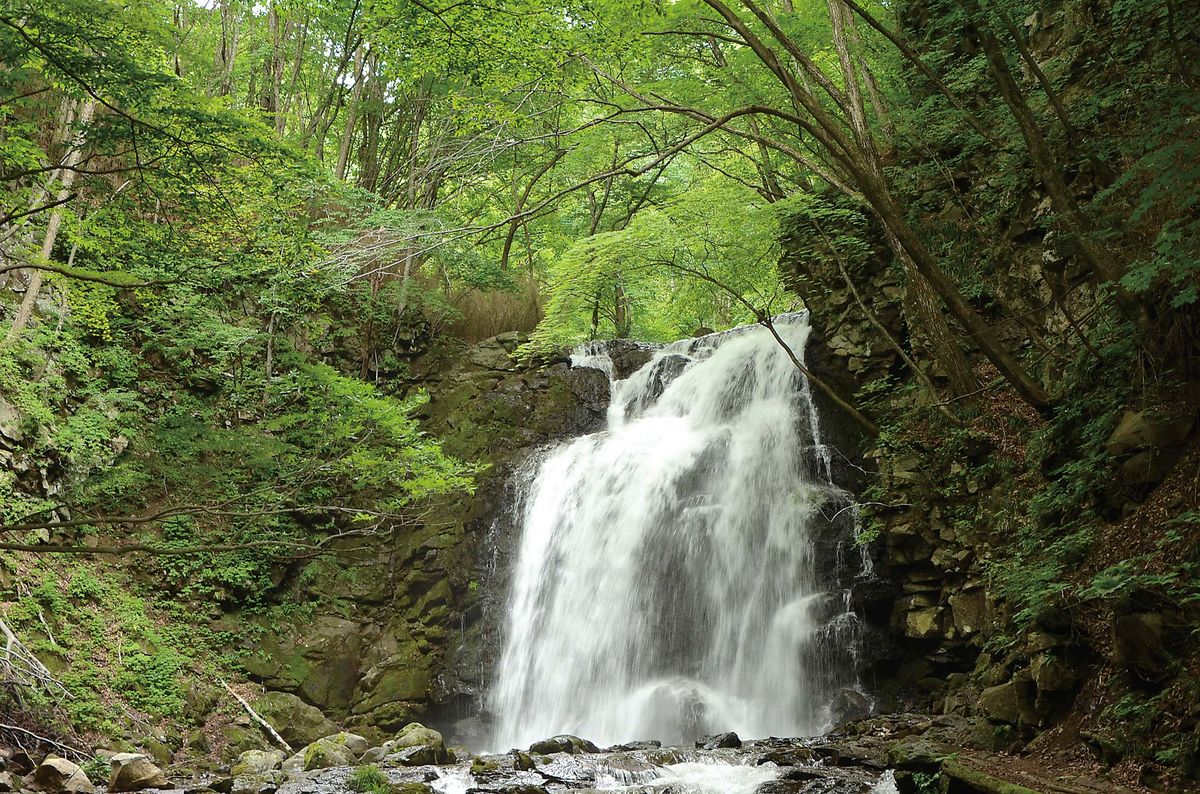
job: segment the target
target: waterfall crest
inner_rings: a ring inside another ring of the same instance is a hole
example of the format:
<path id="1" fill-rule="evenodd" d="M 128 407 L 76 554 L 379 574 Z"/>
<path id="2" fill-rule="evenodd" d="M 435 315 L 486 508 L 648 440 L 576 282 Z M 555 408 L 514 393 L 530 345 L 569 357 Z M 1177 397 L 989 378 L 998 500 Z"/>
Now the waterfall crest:
<path id="1" fill-rule="evenodd" d="M 494 746 L 519 748 L 556 733 L 573 733 L 603 744 L 650 738 L 677 744 L 711 732 L 733 730 L 744 736 L 799 736 L 826 730 L 833 693 L 855 680 L 843 629 L 854 620 L 836 577 L 836 554 L 821 553 L 831 535 L 845 535 L 833 526 L 848 497 L 831 482 L 831 467 L 809 385 L 766 329 L 755 326 L 658 347 L 648 362 L 625 380 L 613 380 L 615 367 L 601 344 L 576 351 L 574 365 L 604 369 L 613 383 L 607 430 L 568 441 L 538 457 L 524 472 L 520 542 L 509 601 L 504 649 L 490 703 L 495 719 Z M 776 318 L 777 332 L 799 356 L 810 332 L 806 313 Z"/>

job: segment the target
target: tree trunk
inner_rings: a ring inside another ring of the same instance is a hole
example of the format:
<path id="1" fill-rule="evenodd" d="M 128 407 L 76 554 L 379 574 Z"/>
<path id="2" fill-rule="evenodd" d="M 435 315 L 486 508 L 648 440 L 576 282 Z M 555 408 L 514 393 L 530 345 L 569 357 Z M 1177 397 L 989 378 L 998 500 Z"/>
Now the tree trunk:
<path id="1" fill-rule="evenodd" d="M 354 135 L 358 111 L 363 91 L 364 54 L 363 49 L 364 45 L 361 41 L 355 51 L 355 78 L 350 101 L 347 107 L 347 114 L 335 169 L 335 174 L 338 179 L 344 179 L 346 171 L 350 150 Z"/>
<path id="2" fill-rule="evenodd" d="M 808 90 L 783 66 L 775 52 L 760 39 L 748 25 L 721 0 L 704 0 L 705 4 L 718 13 L 787 89 L 795 103 L 811 115 L 812 122 L 796 119 L 830 157 L 838 162 L 860 188 L 865 199 L 911 259 L 914 266 L 963 326 L 972 339 L 1023 399 L 1040 411 L 1048 411 L 1051 402 L 1048 394 L 1006 349 L 987 322 L 978 315 L 943 271 L 907 221 L 903 211 L 892 195 L 886 176 L 875 172 L 867 152 L 845 133 L 845 127 L 830 114 L 814 94 Z M 789 51 L 796 46 L 752 0 L 741 0 L 742 4 L 767 25 L 773 37 L 790 42 Z"/>
<path id="3" fill-rule="evenodd" d="M 7 346 L 20 336 L 33 313 L 43 282 L 42 271 L 34 269 L 30 273 L 27 289 L 5 340 Z M 85 131 L 81 130 L 71 141 L 62 163 L 67 168 L 59 168 L 51 176 L 52 180 L 57 179 L 61 185 L 56 200 L 63 201 L 68 198 L 77 173 L 73 169 L 82 159 Z M 54 208 L 50 216 L 40 252 L 40 259 L 44 262 L 50 260 L 62 219 L 62 205 Z M 88 99 L 83 104 L 77 120 L 84 127 L 92 120 L 97 102 L 93 99 Z M 64 119 L 65 125 L 70 123 L 68 114 Z"/>
<path id="4" fill-rule="evenodd" d="M 967 360 L 944 316 L 928 283 L 914 265 L 911 257 L 891 231 L 886 229 L 886 241 L 902 264 L 906 278 L 909 305 L 913 310 L 914 326 L 932 358 L 947 372 L 954 394 L 963 395 L 976 391 L 977 384 Z M 852 22 L 849 10 L 840 0 L 827 0 L 832 26 L 832 38 L 841 66 L 852 130 L 868 166 L 876 178 L 883 180 L 883 170 L 874 138 L 866 120 L 866 109 L 848 33 Z"/>
<path id="5" fill-rule="evenodd" d="M 1012 74 L 1003 50 L 991 30 L 977 0 L 958 0 L 978 35 L 989 68 L 996 82 L 1000 94 L 1018 125 L 1037 174 L 1043 183 L 1054 207 L 1079 253 L 1102 280 L 1116 283 L 1122 275 L 1122 268 L 1108 252 L 1088 239 L 1087 234 L 1091 231 L 1089 222 L 1071 195 L 1059 166 L 1031 110 L 1025 100 Z"/>
<path id="6" fill-rule="evenodd" d="M 237 53 L 239 33 L 237 15 L 235 4 L 238 0 L 220 0 L 220 11 L 221 30 L 216 57 L 216 69 L 218 73 L 217 96 L 228 96 L 232 90 L 232 74 Z"/>
<path id="7" fill-rule="evenodd" d="M 260 95 L 260 107 L 268 115 L 272 127 L 281 133 L 281 93 L 284 68 L 283 40 L 286 24 L 280 20 L 277 2 L 271 1 L 268 8 L 267 21 L 269 44 L 268 55 L 264 62 L 263 73 L 263 82 Z"/>

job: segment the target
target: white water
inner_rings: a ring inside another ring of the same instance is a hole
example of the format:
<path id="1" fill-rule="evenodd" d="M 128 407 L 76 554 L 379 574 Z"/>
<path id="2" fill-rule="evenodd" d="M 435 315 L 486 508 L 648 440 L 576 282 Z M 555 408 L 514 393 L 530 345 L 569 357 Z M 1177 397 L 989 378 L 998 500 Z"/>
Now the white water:
<path id="1" fill-rule="evenodd" d="M 643 780 L 630 785 L 599 773 L 592 790 L 620 792 L 625 791 L 643 794 L 650 791 L 679 792 L 683 794 L 753 794 L 758 785 L 778 777 L 779 769 L 774 764 L 756 765 L 745 765 L 725 763 L 710 763 L 695 761 L 658 767 Z M 439 778 L 431 783 L 432 787 L 441 794 L 463 794 L 478 785 L 468 771 L 460 769 L 438 770 Z"/>
<path id="2" fill-rule="evenodd" d="M 520 747 L 558 733 L 578 734 L 602 745 L 652 737 L 674 745 L 716 731 L 734 730 L 744 737 L 812 735 L 829 728 L 828 704 L 835 690 L 853 679 L 824 656 L 819 640 L 843 602 L 826 594 L 835 572 L 817 569 L 816 534 L 829 523 L 820 508 L 845 498 L 830 482 L 830 463 L 807 382 L 765 328 L 751 327 L 662 347 L 629 379 L 613 382 L 607 430 L 573 440 L 550 451 L 525 475 L 521 540 L 511 589 L 504 650 L 490 704 L 496 717 L 495 748 Z M 776 319 L 776 330 L 802 356 L 809 329 L 805 314 Z M 613 365 L 598 345 L 577 352 L 575 364 L 601 368 L 612 377 Z"/>

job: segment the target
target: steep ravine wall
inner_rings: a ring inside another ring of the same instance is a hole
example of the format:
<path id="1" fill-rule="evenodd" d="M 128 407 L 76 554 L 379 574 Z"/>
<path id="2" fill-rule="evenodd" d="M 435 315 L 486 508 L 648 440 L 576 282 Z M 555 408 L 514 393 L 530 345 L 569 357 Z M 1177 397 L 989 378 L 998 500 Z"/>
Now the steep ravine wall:
<path id="1" fill-rule="evenodd" d="M 512 470 L 548 442 L 592 431 L 602 424 L 609 394 L 607 380 L 598 370 L 571 367 L 565 359 L 526 367 L 512 356 L 522 339 L 509 333 L 470 347 L 445 338 L 413 361 L 409 379 L 388 386 L 397 391 L 424 389 L 431 399 L 417 413 L 426 432 L 442 440 L 447 453 L 481 465 L 474 494 L 447 498 L 432 506 L 416 526 L 358 548 L 351 557 L 312 563 L 295 574 L 287 598 L 308 606 L 301 619 L 264 625 L 262 637 L 248 645 L 247 672 L 270 691 L 254 703 L 263 714 L 283 725 L 313 724 L 295 732 L 297 742 L 328 728 L 321 718 L 368 736 L 393 732 L 415 718 L 432 722 L 462 741 L 475 741 L 469 722 L 455 729 L 455 723 L 477 713 L 495 651 L 495 595 L 504 588 L 490 577 L 505 568 L 504 554 Z M 246 747 L 259 738 L 248 736 Z"/>
<path id="2" fill-rule="evenodd" d="M 1096 317 L 1112 311 L 1056 237 L 1044 188 L 1028 171 L 1002 172 L 1004 161 L 975 158 L 956 162 L 952 189 L 939 177 L 913 178 L 898 193 L 919 232 L 938 244 L 947 226 L 960 232 L 954 252 L 987 260 L 988 291 L 971 299 L 1010 350 L 1020 351 L 1059 400 L 1054 417 L 1039 417 L 1016 399 L 977 350 L 966 350 L 982 389 L 952 405 L 962 424 L 930 420 L 932 402 L 881 326 L 933 381 L 943 400 L 952 399 L 948 380 L 914 329 L 911 297 L 877 227 L 845 231 L 873 244 L 874 253 L 851 265 L 857 289 L 852 291 L 835 257 L 819 255 L 826 232 L 814 231 L 801 216 L 785 222 L 783 264 L 791 287 L 814 315 L 808 362 L 824 377 L 887 422 L 883 436 L 862 446 L 864 525 L 877 551 L 880 593 L 866 609 L 889 628 L 893 652 L 873 675 L 884 708 L 928 711 L 966 720 L 961 741 L 994 749 L 1058 752 L 1115 767 L 1118 779 L 1153 790 L 1191 790 L 1200 771 L 1200 700 L 1195 589 L 1199 454 L 1196 377 L 1176 348 L 1149 364 L 1110 352 L 1120 344 Z M 1022 23 L 1037 60 L 1052 71 L 1071 107 L 1084 107 L 1114 75 L 1083 67 L 1096 59 L 1095 43 L 1121 34 L 1096 27 L 1110 19 L 1098 4 L 1052 3 Z M 960 30 L 926 30 L 923 21 L 932 4 L 911 0 L 899 8 L 908 35 L 938 58 L 968 57 L 971 46 Z M 1081 359 L 1094 367 L 1101 353 L 1083 348 L 1067 317 L 1091 317 L 1093 342 L 1110 344 L 1090 380 L 1079 375 Z M 1083 204 L 1103 194 L 1108 184 L 1092 169 L 1069 174 L 1070 190 Z M 1099 116 L 1080 134 L 1112 140 L 1132 133 L 1132 121 Z M 993 217 L 1004 236 L 975 240 L 964 218 Z M 1061 593 L 1039 583 L 1041 561 L 1053 554 Z M 1040 507 L 1074 486 L 1074 500 L 1065 512 Z M 895 156 L 906 168 L 927 162 L 928 152 L 902 151 Z M 1017 189 L 997 190 L 1013 174 L 1026 174 Z M 1134 246 L 1137 236 L 1114 228 L 1112 237 Z M 961 284 L 977 286 L 970 275 L 956 274 Z M 1019 601 L 1033 591 L 1041 602 Z M 1154 331 L 1166 339 L 1174 327 Z M 1030 94 L 1039 89 L 1027 73 Z"/>

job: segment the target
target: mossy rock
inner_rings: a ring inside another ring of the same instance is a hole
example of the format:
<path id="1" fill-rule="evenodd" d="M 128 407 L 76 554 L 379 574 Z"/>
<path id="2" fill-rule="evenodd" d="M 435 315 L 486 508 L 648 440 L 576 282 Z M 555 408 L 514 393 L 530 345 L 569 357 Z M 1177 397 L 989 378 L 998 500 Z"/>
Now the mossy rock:
<path id="1" fill-rule="evenodd" d="M 230 770 L 230 774 L 235 777 L 250 775 L 261 775 L 279 768 L 286 758 L 285 754 L 278 750 L 253 750 L 242 753 L 237 761 Z"/>
<path id="2" fill-rule="evenodd" d="M 340 743 L 333 737 L 326 737 L 318 740 L 306 746 L 283 763 L 283 770 L 291 774 L 335 767 L 342 767 L 355 765 L 357 758 L 345 744 Z"/>
<path id="3" fill-rule="evenodd" d="M 433 678 L 430 657 L 422 653 L 416 641 L 409 637 L 407 641 L 399 651 L 367 671 L 359 683 L 358 691 L 352 711 L 356 714 L 372 712 L 389 703 L 423 701 L 427 698 Z"/>
<path id="4" fill-rule="evenodd" d="M 337 732 L 338 726 L 327 718 L 319 709 L 303 701 L 295 694 L 284 692 L 269 691 L 254 700 L 251 705 L 267 722 L 273 726 L 288 743 L 294 746 L 305 745 Z"/>

